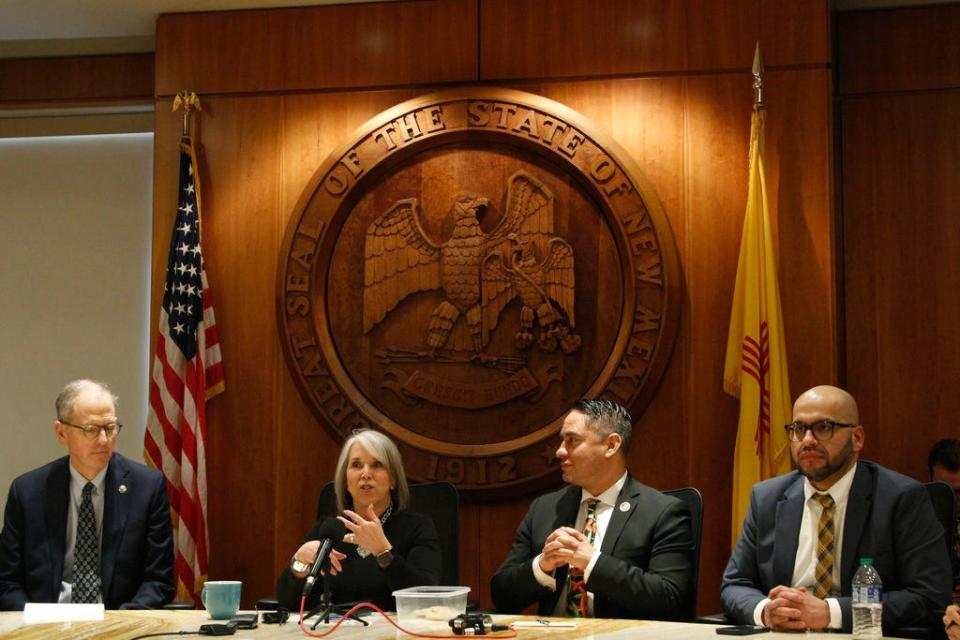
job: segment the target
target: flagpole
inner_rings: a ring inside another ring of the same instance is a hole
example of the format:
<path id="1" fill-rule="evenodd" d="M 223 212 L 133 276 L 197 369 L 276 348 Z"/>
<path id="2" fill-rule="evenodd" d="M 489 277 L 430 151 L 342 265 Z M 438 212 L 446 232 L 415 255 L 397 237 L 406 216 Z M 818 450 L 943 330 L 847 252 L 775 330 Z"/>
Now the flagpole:
<path id="1" fill-rule="evenodd" d="M 754 96 L 754 110 L 760 110 L 764 108 L 763 92 L 764 86 L 764 71 L 759 44 L 758 40 L 755 49 L 755 53 L 752 67 Z"/>
<path id="2" fill-rule="evenodd" d="M 174 98 L 172 112 L 183 108 L 183 128 L 179 148 L 179 181 L 176 213 L 170 243 L 162 304 L 160 308 L 155 351 L 149 379 L 149 403 L 147 427 L 144 437 L 144 455 L 148 464 L 162 470 L 167 482 L 174 541 L 174 576 L 178 600 L 191 601 L 199 607 L 201 589 L 208 573 L 206 441 L 207 437 L 206 402 L 224 389 L 223 367 L 215 316 L 201 246 L 201 184 L 191 136 L 192 112 L 201 110 L 199 98 L 194 92 L 181 91 Z"/>
<path id="3" fill-rule="evenodd" d="M 749 505 L 750 490 L 755 483 L 788 472 L 790 467 L 789 444 L 782 426 L 791 420 L 791 403 L 788 368 L 771 220 L 764 167 L 764 70 L 758 42 L 752 68 L 754 101 L 751 118 L 746 208 L 731 313 L 724 370 L 724 390 L 740 401 L 733 465 L 731 532 L 731 543 L 736 545 Z"/>

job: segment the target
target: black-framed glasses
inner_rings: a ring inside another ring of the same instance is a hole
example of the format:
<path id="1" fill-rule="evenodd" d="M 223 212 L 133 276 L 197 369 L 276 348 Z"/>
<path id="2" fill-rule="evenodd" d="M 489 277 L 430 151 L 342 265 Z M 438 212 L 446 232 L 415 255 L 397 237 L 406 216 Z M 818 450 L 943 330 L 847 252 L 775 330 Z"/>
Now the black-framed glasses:
<path id="1" fill-rule="evenodd" d="M 99 437 L 100 432 L 104 432 L 109 440 L 117 436 L 123 426 L 121 422 L 116 422 L 103 425 L 78 425 L 66 421 L 60 420 L 59 422 L 70 427 L 76 428 L 81 430 L 86 438 L 90 439 L 94 439 Z"/>
<path id="2" fill-rule="evenodd" d="M 801 442 L 805 436 L 807 430 L 811 431 L 816 440 L 821 441 L 828 441 L 833 437 L 835 429 L 853 427 L 853 424 L 840 423 L 829 420 L 823 420 L 812 424 L 808 424 L 798 421 L 785 425 L 785 430 L 789 439 L 794 442 Z"/>

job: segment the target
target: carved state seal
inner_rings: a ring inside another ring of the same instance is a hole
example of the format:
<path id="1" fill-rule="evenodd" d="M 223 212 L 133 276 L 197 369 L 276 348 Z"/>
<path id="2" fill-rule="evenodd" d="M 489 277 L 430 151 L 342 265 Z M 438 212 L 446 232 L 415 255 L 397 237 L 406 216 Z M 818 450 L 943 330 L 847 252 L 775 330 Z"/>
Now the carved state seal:
<path id="1" fill-rule="evenodd" d="M 303 397 L 321 424 L 342 438 L 358 427 L 374 427 L 389 433 L 400 446 L 409 476 L 417 480 L 448 480 L 475 498 L 539 488 L 559 479 L 554 453 L 562 417 L 578 397 L 610 397 L 640 414 L 650 400 L 670 355 L 679 316 L 680 270 L 670 227 L 654 191 L 622 148 L 573 110 L 540 96 L 506 89 L 466 88 L 431 94 L 402 103 L 367 122 L 322 164 L 302 194 L 289 223 L 279 261 L 277 320 L 287 362 Z"/>

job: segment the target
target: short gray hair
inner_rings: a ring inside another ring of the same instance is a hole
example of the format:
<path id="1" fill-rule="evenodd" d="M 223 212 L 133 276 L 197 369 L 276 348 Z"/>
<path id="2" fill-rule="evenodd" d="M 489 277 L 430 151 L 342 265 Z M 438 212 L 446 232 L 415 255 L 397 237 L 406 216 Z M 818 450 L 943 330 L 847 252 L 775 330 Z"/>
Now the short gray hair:
<path id="1" fill-rule="evenodd" d="M 102 392 L 110 397 L 116 410 L 119 404 L 119 399 L 110 389 L 105 383 L 88 379 L 79 379 L 68 382 L 57 397 L 55 405 L 58 421 L 74 418 L 76 401 L 83 392 L 92 389 Z"/>
<path id="2" fill-rule="evenodd" d="M 410 495 L 401 456 L 396 444 L 388 437 L 380 432 L 368 429 L 362 429 L 354 432 L 344 443 L 337 464 L 334 483 L 338 511 L 342 512 L 347 508 L 352 507 L 352 497 L 348 494 L 346 477 L 350 451 L 354 444 L 359 444 L 386 467 L 394 485 L 391 495 L 397 510 L 405 509 L 409 505 Z"/>
<path id="3" fill-rule="evenodd" d="M 580 412 L 587 416 L 587 424 L 604 439 L 614 432 L 621 436 L 621 452 L 625 457 L 632 441 L 632 420 L 628 411 L 618 403 L 603 399 L 581 399 L 573 405 L 572 410 Z"/>

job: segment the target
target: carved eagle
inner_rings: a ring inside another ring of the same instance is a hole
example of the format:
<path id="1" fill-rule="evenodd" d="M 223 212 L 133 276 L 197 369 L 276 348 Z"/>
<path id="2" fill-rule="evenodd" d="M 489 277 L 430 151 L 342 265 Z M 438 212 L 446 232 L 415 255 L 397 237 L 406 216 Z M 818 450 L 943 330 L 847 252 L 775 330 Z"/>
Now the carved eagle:
<path id="1" fill-rule="evenodd" d="M 480 219 L 489 202 L 486 198 L 471 194 L 458 196 L 451 209 L 454 225 L 451 237 L 441 244 L 429 237 L 421 225 L 419 204 L 415 198 L 401 200 L 371 223 L 366 232 L 364 260 L 364 293 L 363 326 L 365 333 L 370 332 L 393 309 L 408 296 L 420 291 L 442 289 L 445 298 L 432 313 L 427 333 L 427 343 L 433 349 L 443 347 L 459 317 L 464 314 L 470 335 L 470 343 L 453 347 L 480 351 L 488 341 L 490 330 L 483 325 L 497 320 L 481 307 L 483 263 L 492 254 L 503 254 L 506 266 L 512 267 L 518 243 L 527 242 L 547 247 L 553 237 L 554 220 L 553 195 L 544 184 L 526 172 L 518 171 L 508 179 L 507 205 L 505 213 L 493 231 L 487 235 L 480 227 Z M 570 287 L 572 292 L 572 255 L 571 251 Z M 572 319 L 572 293 L 568 312 Z"/>
<path id="2" fill-rule="evenodd" d="M 574 307 L 574 256 L 572 248 L 566 241 L 557 236 L 548 240 L 542 261 L 538 256 L 533 241 L 516 238 L 516 248 L 508 253 L 500 252 L 492 253 L 485 258 L 482 271 L 483 293 L 482 297 L 484 342 L 488 341 L 488 333 L 496 327 L 501 310 L 516 297 L 520 297 L 523 307 L 521 314 L 521 331 L 518 335 L 518 346 L 525 348 L 522 335 L 533 336 L 527 330 L 532 328 L 534 318 L 544 329 L 559 325 L 571 328 L 575 326 Z M 563 313 L 557 313 L 557 305 Z"/>

